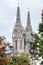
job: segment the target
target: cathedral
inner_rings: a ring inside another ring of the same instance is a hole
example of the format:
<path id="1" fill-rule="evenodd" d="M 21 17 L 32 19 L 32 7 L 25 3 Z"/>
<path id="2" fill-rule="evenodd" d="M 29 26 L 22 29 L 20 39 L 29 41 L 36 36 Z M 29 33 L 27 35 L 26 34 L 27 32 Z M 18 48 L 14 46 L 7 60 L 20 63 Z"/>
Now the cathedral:
<path id="1" fill-rule="evenodd" d="M 27 17 L 27 24 L 25 29 L 23 29 L 21 22 L 20 11 L 20 7 L 18 5 L 17 9 L 17 13 L 16 22 L 13 30 L 12 37 L 13 49 L 14 47 L 13 52 L 15 54 L 19 54 L 23 52 L 29 52 L 30 48 L 30 44 L 29 41 L 33 41 L 33 38 L 32 33 L 33 33 L 31 24 L 30 17 L 30 12 L 28 10 Z"/>

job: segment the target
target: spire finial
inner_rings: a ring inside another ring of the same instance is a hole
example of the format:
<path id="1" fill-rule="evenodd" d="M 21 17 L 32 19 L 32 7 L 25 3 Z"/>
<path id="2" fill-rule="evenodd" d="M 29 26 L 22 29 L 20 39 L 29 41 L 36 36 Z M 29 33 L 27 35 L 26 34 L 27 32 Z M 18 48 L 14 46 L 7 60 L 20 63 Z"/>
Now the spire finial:
<path id="1" fill-rule="evenodd" d="M 18 7 L 19 5 L 19 0 L 18 1 Z"/>
<path id="2" fill-rule="evenodd" d="M 29 7 L 28 10 L 29 12 Z"/>
<path id="3" fill-rule="evenodd" d="M 29 12 L 29 7 L 28 9 L 28 14 Z"/>
<path id="4" fill-rule="evenodd" d="M 28 11 L 29 13 L 29 9 L 28 7 Z"/>
<path id="5" fill-rule="evenodd" d="M 18 1 L 18 5 L 19 7 L 19 3 Z"/>

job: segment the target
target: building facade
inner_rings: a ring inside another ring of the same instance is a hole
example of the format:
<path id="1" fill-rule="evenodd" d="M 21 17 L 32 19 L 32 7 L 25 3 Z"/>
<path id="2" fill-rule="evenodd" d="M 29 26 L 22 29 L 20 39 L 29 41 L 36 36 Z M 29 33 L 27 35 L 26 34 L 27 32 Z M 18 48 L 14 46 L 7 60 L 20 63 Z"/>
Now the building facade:
<path id="1" fill-rule="evenodd" d="M 16 23 L 13 30 L 12 37 L 13 49 L 14 47 L 13 52 L 15 54 L 20 54 L 22 52 L 29 52 L 30 48 L 30 43 L 28 42 L 33 40 L 32 34 L 31 36 L 32 33 L 32 30 L 30 18 L 30 12 L 28 12 L 27 21 L 26 29 L 24 30 L 21 23 L 20 11 L 20 7 L 18 5 L 17 10 L 17 12 Z"/>

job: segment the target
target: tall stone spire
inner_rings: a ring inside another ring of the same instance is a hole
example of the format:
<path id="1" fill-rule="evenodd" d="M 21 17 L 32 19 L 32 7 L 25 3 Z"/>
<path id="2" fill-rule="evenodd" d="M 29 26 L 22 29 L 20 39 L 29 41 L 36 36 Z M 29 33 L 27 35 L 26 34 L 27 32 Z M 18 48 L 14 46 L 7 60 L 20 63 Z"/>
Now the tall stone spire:
<path id="1" fill-rule="evenodd" d="M 17 10 L 17 14 L 16 21 L 15 28 L 17 29 L 21 29 L 22 28 L 20 16 L 20 9 L 18 5 Z"/>
<path id="2" fill-rule="evenodd" d="M 20 7 L 18 5 L 17 10 L 17 14 L 15 26 L 13 30 L 12 38 L 13 40 L 13 46 L 14 50 L 12 51 L 14 51 L 14 55 L 16 55 L 17 53 L 17 55 L 22 52 L 24 52 L 24 39 L 23 35 L 21 22 L 20 15 Z"/>
<path id="3" fill-rule="evenodd" d="M 26 30 L 28 31 L 32 31 L 31 23 L 30 18 L 30 12 L 28 10 L 27 22 Z"/>
<path id="4" fill-rule="evenodd" d="M 28 11 L 27 21 L 26 32 L 26 45 L 28 48 L 28 52 L 30 49 L 30 45 L 29 41 L 32 41 L 33 39 L 31 33 L 32 35 L 32 30 L 30 18 L 30 12 Z"/>

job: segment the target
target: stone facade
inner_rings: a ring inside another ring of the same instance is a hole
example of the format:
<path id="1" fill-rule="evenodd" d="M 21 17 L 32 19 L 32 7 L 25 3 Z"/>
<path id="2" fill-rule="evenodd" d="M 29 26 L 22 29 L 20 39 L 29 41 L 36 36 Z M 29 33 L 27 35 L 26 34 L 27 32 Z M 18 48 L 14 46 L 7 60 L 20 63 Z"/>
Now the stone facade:
<path id="1" fill-rule="evenodd" d="M 30 13 L 28 11 L 27 21 L 27 25 L 25 31 L 23 28 L 21 23 L 20 12 L 20 7 L 18 5 L 17 10 L 17 12 L 16 23 L 13 30 L 12 37 L 13 46 L 14 50 L 13 49 L 14 54 L 20 54 L 22 52 L 29 52 L 30 48 L 30 43 L 28 42 L 33 40 L 32 34 L 31 36 L 32 33 L 32 30 L 30 18 Z"/>

